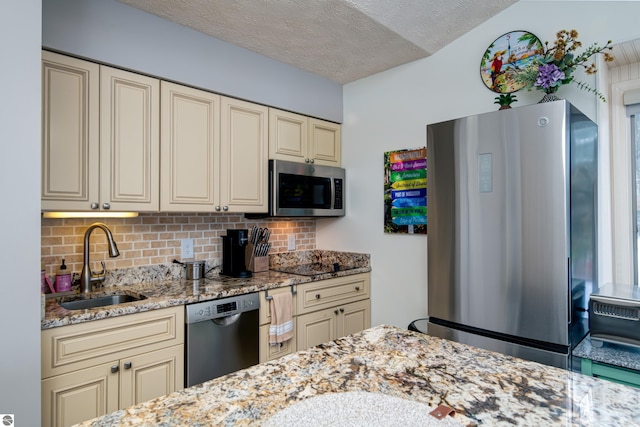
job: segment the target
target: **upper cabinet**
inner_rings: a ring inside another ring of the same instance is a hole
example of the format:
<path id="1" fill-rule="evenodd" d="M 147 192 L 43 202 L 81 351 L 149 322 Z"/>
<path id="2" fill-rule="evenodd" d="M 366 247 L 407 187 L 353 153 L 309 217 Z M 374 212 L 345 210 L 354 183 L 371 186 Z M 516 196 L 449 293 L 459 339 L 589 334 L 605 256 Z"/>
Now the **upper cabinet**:
<path id="1" fill-rule="evenodd" d="M 221 120 L 220 186 L 220 205 L 222 210 L 231 212 L 264 213 L 268 212 L 268 107 L 226 97 L 222 97 Z"/>
<path id="2" fill-rule="evenodd" d="M 340 166 L 341 125 L 244 101 L 43 50 L 42 71 L 43 84 L 42 211 L 51 211 L 227 212 L 262 213 L 268 212 L 268 159 L 273 158 L 326 165 Z"/>
<path id="3" fill-rule="evenodd" d="M 271 108 L 269 112 L 269 158 L 299 162 L 312 163 L 331 166 L 341 166 L 341 128 L 339 124 L 312 118 L 297 114 Z"/>
<path id="4" fill-rule="evenodd" d="M 159 80 L 148 77 L 45 51 L 43 55 L 43 95 L 42 210 L 88 211 L 113 210 L 157 211 L 159 207 L 159 131 L 158 126 L 159 104 Z"/>
<path id="5" fill-rule="evenodd" d="M 216 165 L 220 163 L 220 96 L 212 93 L 162 81 L 161 88 L 161 211 L 213 212 L 219 197 L 217 182 L 219 182 L 219 169 Z"/>
<path id="6" fill-rule="evenodd" d="M 42 160 L 41 171 L 42 175 L 41 196 L 42 210 L 90 210 L 91 203 L 99 203 L 99 71 L 100 67 L 96 64 L 44 51 L 42 65 L 42 88 L 43 92 L 42 121 Z"/>
<path id="7" fill-rule="evenodd" d="M 161 171 L 161 211 L 213 212 L 267 212 L 267 184 L 268 169 L 267 144 L 268 108 L 258 105 L 163 81 L 161 85 L 162 122 L 161 139 L 162 158 Z"/>
<path id="8" fill-rule="evenodd" d="M 100 96 L 100 126 L 101 130 L 100 147 L 100 169 L 101 173 L 100 188 L 103 210 L 106 202 L 112 210 L 159 211 L 159 164 L 160 160 L 159 133 L 159 80 L 101 65 L 100 74 L 101 87 Z"/>
<path id="9" fill-rule="evenodd" d="M 308 118 L 308 156 L 311 163 L 333 166 L 341 166 L 341 126 L 338 124 L 317 119 Z"/>

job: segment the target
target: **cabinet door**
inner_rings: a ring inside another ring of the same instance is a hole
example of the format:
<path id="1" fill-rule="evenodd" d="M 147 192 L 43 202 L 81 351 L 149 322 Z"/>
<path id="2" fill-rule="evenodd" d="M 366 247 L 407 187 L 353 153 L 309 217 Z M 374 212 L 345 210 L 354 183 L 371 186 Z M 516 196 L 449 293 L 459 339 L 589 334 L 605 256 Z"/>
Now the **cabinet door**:
<path id="1" fill-rule="evenodd" d="M 336 328 L 337 314 L 333 312 L 338 309 L 326 309 L 296 317 L 297 327 L 297 350 L 303 350 L 313 346 L 333 340 L 336 336 Z"/>
<path id="2" fill-rule="evenodd" d="M 263 106 L 243 101 L 222 97 L 221 104 L 221 144 L 220 167 L 220 203 L 222 211 L 255 213 L 268 212 L 268 108 Z"/>
<path id="3" fill-rule="evenodd" d="M 276 359 L 285 355 L 295 352 L 297 348 L 295 331 L 293 337 L 285 342 L 280 344 L 271 345 L 269 342 L 269 329 L 270 325 L 268 324 L 260 326 L 260 341 L 259 362 L 261 363 Z M 294 317 L 294 331 L 297 320 Z"/>
<path id="4" fill-rule="evenodd" d="M 357 332 L 359 332 L 370 327 L 370 299 L 365 300 L 345 305 L 338 308 L 339 312 L 337 323 L 337 337 L 347 336 Z"/>
<path id="5" fill-rule="evenodd" d="M 167 82 L 161 81 L 161 191 L 160 202 L 162 211 L 210 212 L 214 210 L 218 200 L 219 177 L 218 158 L 220 151 L 220 96 L 211 93 Z"/>
<path id="6" fill-rule="evenodd" d="M 312 118 L 309 118 L 309 150 L 308 157 L 316 164 L 334 166 L 340 166 L 341 162 L 341 125 Z"/>
<path id="7" fill-rule="evenodd" d="M 120 409 L 164 395 L 183 388 L 184 380 L 184 345 L 179 345 L 120 360 Z"/>
<path id="8" fill-rule="evenodd" d="M 111 372 L 111 367 L 117 367 L 118 362 L 112 362 L 77 371 L 43 380 L 41 389 L 42 403 L 42 427 L 59 427 L 68 426 L 118 410 L 118 371 Z"/>
<path id="9" fill-rule="evenodd" d="M 49 52 L 42 51 L 42 89 L 43 93 L 42 120 L 42 175 L 41 206 L 43 210 L 91 210 L 91 204 L 99 201 L 99 66 L 93 63 Z"/>
<path id="10" fill-rule="evenodd" d="M 102 66 L 100 95 L 101 105 L 101 143 L 101 209 L 147 211 L 159 211 L 159 113 L 159 80 L 133 73 Z"/>
<path id="11" fill-rule="evenodd" d="M 307 117 L 297 114 L 275 109 L 269 109 L 269 158 L 301 162 L 308 161 L 307 147 L 308 143 L 307 123 Z"/>

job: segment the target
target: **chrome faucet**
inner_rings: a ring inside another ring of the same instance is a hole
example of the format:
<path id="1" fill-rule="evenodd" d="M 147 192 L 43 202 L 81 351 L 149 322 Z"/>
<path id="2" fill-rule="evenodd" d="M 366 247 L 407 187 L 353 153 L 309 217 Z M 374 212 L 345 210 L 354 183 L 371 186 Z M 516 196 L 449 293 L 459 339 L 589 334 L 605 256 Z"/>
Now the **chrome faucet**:
<path id="1" fill-rule="evenodd" d="M 103 270 L 98 273 L 92 273 L 89 264 L 89 242 L 91 233 L 95 228 L 99 228 L 103 230 L 107 237 L 109 248 L 109 257 L 115 257 L 119 256 L 119 252 L 111 231 L 104 223 L 97 222 L 89 226 L 84 235 L 83 262 L 83 266 L 81 274 L 80 291 L 82 293 L 91 292 L 93 289 L 92 283 L 97 282 L 102 282 L 105 278 L 105 273 L 106 271 L 104 262 L 101 262 Z"/>

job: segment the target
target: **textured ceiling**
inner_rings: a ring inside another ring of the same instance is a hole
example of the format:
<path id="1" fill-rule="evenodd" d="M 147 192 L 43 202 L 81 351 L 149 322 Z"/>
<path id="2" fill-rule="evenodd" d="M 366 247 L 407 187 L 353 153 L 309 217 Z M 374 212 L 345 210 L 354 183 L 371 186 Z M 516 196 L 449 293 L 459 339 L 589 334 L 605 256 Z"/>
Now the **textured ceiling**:
<path id="1" fill-rule="evenodd" d="M 428 56 L 517 1 L 511 0 L 254 0 L 117 0 L 121 2 L 217 38 L 340 83 L 346 83 Z"/>

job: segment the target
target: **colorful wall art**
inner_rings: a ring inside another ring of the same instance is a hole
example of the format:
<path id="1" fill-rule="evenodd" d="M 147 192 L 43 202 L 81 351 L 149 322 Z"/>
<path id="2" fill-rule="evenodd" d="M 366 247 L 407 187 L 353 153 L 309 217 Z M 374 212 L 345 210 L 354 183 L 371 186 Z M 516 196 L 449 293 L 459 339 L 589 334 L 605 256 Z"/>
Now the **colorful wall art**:
<path id="1" fill-rule="evenodd" d="M 384 233 L 421 234 L 427 234 L 427 178 L 426 147 L 384 152 Z"/>

